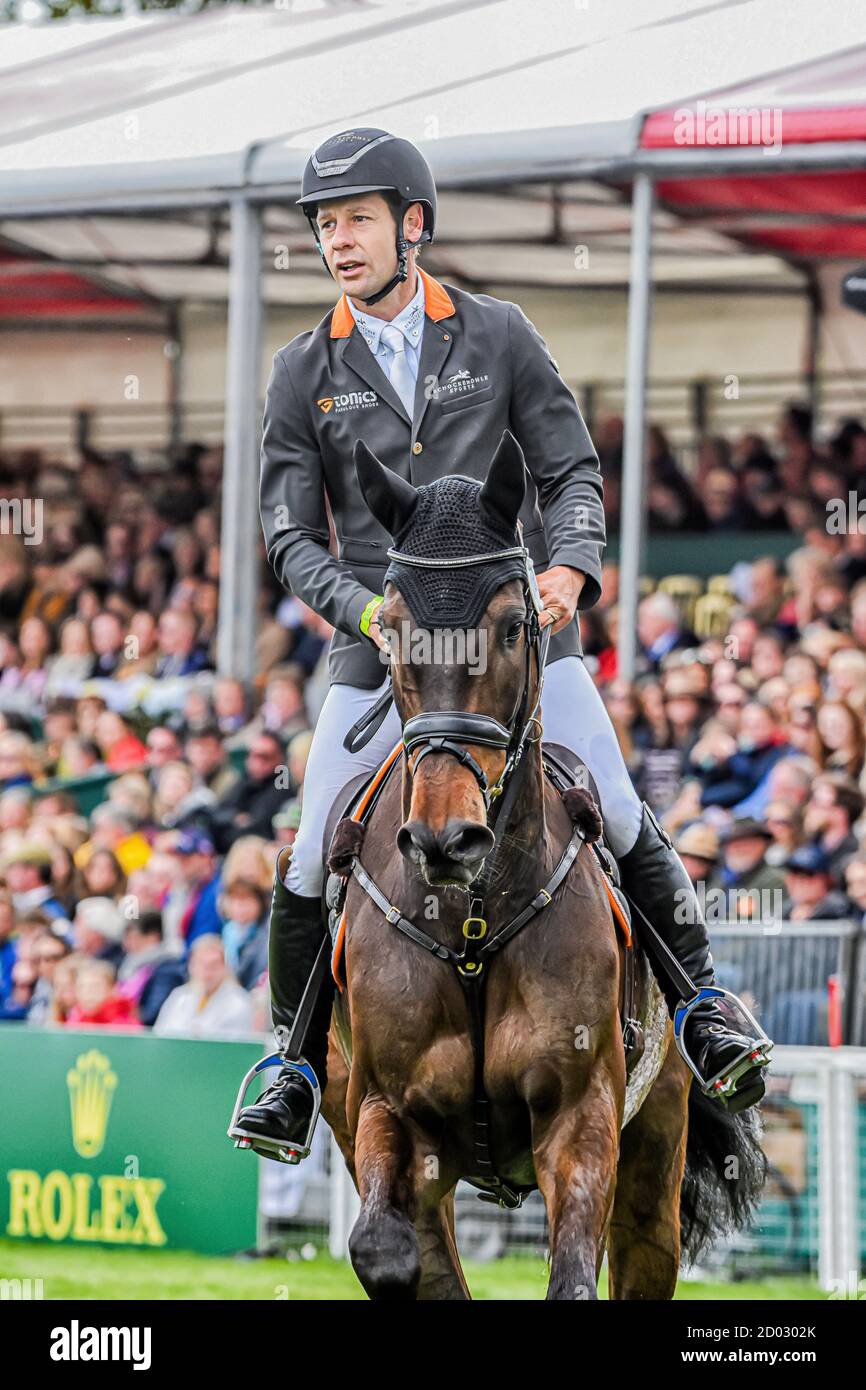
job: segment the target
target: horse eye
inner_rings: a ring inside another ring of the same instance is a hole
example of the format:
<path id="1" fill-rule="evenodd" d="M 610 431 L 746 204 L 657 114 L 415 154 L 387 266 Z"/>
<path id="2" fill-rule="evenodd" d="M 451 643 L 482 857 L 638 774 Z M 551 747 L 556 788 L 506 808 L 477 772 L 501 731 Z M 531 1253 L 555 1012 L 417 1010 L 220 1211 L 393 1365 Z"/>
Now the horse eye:
<path id="1" fill-rule="evenodd" d="M 520 636 L 524 625 L 522 620 L 518 620 L 511 624 L 506 633 L 506 641 L 511 644 L 516 643 Z"/>

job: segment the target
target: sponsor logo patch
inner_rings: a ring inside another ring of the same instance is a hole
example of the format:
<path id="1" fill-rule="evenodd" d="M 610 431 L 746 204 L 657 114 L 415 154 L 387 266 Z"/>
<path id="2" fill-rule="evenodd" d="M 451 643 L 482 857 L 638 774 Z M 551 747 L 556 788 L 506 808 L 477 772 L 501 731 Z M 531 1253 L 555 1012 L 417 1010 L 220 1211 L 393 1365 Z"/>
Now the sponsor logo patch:
<path id="1" fill-rule="evenodd" d="M 467 368 L 450 373 L 442 385 L 438 386 L 433 393 L 433 399 L 442 402 L 447 402 L 465 394 L 471 394 L 482 389 L 490 383 L 489 374 L 472 375 Z"/>
<path id="2" fill-rule="evenodd" d="M 379 400 L 377 393 L 371 390 L 336 394 L 318 399 L 316 403 L 324 415 L 333 412 L 339 414 L 378 406 Z"/>

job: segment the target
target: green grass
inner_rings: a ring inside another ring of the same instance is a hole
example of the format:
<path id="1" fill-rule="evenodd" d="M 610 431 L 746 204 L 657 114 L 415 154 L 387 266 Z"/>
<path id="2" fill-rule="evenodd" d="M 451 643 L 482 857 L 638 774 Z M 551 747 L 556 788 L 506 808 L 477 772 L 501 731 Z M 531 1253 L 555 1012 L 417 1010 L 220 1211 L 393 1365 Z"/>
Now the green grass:
<path id="1" fill-rule="evenodd" d="M 42 1279 L 45 1299 L 274 1300 L 340 1301 L 365 1298 L 350 1266 L 321 1254 L 310 1260 L 220 1258 L 170 1251 L 161 1252 L 115 1251 L 102 1248 L 0 1241 L 0 1278 Z M 531 1300 L 545 1297 L 547 1268 L 541 1259 L 510 1257 L 488 1263 L 466 1262 L 466 1274 L 474 1298 L 483 1300 Z M 774 1278 L 758 1282 L 722 1283 L 680 1283 L 677 1298 L 691 1300 L 797 1300 L 822 1298 L 815 1282 L 806 1278 Z"/>

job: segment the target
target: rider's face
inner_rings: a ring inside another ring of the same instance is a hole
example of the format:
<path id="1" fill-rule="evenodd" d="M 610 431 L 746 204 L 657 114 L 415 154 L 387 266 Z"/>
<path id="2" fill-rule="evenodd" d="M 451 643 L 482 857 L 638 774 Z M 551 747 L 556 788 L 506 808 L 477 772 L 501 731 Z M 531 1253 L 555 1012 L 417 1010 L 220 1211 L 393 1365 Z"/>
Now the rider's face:
<path id="1" fill-rule="evenodd" d="M 355 298 L 371 297 L 393 276 L 395 269 L 395 220 L 390 207 L 381 194 L 372 193 L 361 196 L 339 199 L 320 205 L 317 215 L 318 233 L 327 265 L 342 291 Z M 409 240 L 416 240 L 413 214 L 417 212 L 417 234 L 421 229 L 421 206 L 416 204 L 406 214 L 405 229 Z"/>

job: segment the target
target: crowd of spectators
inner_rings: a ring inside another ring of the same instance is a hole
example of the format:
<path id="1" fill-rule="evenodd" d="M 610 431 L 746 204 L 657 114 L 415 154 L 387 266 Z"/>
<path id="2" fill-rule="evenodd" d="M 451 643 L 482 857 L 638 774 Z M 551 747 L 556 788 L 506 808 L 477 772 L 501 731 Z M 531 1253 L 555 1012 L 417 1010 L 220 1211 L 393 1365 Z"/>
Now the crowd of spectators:
<path id="1" fill-rule="evenodd" d="M 220 450 L 192 447 L 175 460 L 170 473 L 143 474 L 129 455 L 85 455 L 75 471 L 32 453 L 0 457 L 0 488 L 7 507 L 38 497 L 44 505 L 38 542 L 5 524 L 0 535 L 0 1018 L 53 1026 L 105 1026 L 194 1035 L 247 1035 L 267 1028 L 267 922 L 275 855 L 297 833 L 310 735 L 327 689 L 328 625 L 276 585 L 263 557 L 256 676 L 250 686 L 215 673 L 216 620 L 219 598 Z M 656 590 L 639 604 L 639 675 L 629 684 L 616 672 L 617 569 L 606 565 L 602 600 L 582 621 L 587 659 L 614 722 L 635 785 L 670 831 L 696 884 L 721 896 L 720 918 L 800 922 L 866 918 L 866 534 L 827 525 L 828 502 L 866 490 L 866 429 L 849 420 L 824 449 L 812 445 L 809 412 L 790 406 L 773 445 L 751 434 L 735 444 L 707 438 L 692 479 L 678 467 L 660 429 L 653 432 L 649 509 L 656 528 L 796 532 L 796 545 L 784 562 L 768 556 L 740 564 L 731 534 L 730 620 L 720 636 L 698 639 L 673 596 Z M 612 531 L 618 506 L 619 424 L 606 420 L 596 431 Z"/>
<path id="2" fill-rule="evenodd" d="M 655 424 L 648 429 L 648 526 L 651 532 L 805 532 L 812 523 L 825 526 L 827 499 L 846 498 L 850 489 L 866 492 L 866 430 L 858 419 L 845 419 L 828 444 L 815 444 L 813 415 L 808 407 L 792 403 L 782 411 L 774 441 L 755 433 L 745 433 L 734 444 L 722 435 L 708 434 L 698 446 L 695 470 L 689 474 L 681 467 L 663 429 Z M 612 415 L 600 422 L 594 438 L 605 483 L 605 509 L 611 531 L 619 526 L 624 421 Z"/>
<path id="3" fill-rule="evenodd" d="M 31 453 L 0 456 L 3 525 L 0 529 L 0 1018 L 60 1026 L 106 1026 L 198 1035 L 247 1035 L 267 1028 L 267 925 L 275 854 L 296 836 L 311 731 L 327 687 L 328 627 L 300 601 L 279 591 L 263 562 L 256 679 L 249 685 L 215 675 L 215 645 L 220 573 L 219 523 L 220 450 L 185 450 L 168 473 L 141 474 L 130 455 L 85 456 L 75 471 Z"/>

